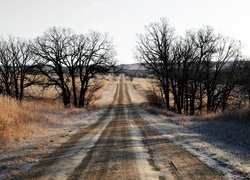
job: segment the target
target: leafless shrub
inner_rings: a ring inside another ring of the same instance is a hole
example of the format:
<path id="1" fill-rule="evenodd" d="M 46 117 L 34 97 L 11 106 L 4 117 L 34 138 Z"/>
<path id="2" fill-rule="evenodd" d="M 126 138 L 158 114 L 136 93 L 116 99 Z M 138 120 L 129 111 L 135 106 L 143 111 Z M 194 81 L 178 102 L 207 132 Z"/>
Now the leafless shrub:
<path id="1" fill-rule="evenodd" d="M 150 105 L 154 107 L 162 108 L 164 106 L 164 102 L 161 96 L 159 96 L 155 90 L 149 90 L 146 95 L 147 100 Z"/>

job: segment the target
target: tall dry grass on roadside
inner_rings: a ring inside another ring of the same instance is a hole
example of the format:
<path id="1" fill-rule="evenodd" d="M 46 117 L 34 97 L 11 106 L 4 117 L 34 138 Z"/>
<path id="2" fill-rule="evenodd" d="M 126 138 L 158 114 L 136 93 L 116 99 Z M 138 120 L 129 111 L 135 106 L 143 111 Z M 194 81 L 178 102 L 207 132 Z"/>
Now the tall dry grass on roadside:
<path id="1" fill-rule="evenodd" d="M 0 95 L 0 145 L 9 146 L 13 145 L 16 142 L 31 138 L 32 137 L 40 135 L 44 133 L 44 129 L 48 126 L 58 122 L 49 119 L 42 114 L 30 107 L 28 108 L 24 106 L 22 106 L 15 100 L 9 97 Z"/>
<path id="2" fill-rule="evenodd" d="M 250 109 L 235 109 L 233 110 L 228 110 L 224 112 L 217 114 L 214 116 L 214 119 L 222 121 L 231 121 L 243 123 L 250 123 Z"/>
<path id="3" fill-rule="evenodd" d="M 248 108 L 242 109 L 238 109 L 228 110 L 223 112 L 217 113 L 213 113 L 196 116 L 192 116 L 184 115 L 177 114 L 171 111 L 166 110 L 165 108 L 161 108 L 153 106 L 146 102 L 147 103 L 142 104 L 142 108 L 145 110 L 150 112 L 154 114 L 164 115 L 170 117 L 175 117 L 176 120 L 179 121 L 177 120 L 184 121 L 182 120 L 195 121 L 219 121 L 228 122 L 245 123 L 250 124 L 250 109 Z"/>
<path id="4" fill-rule="evenodd" d="M 62 122 L 62 117 L 70 117 L 75 115 L 84 113 L 87 110 L 75 108 L 66 109 L 65 110 L 60 98 L 57 97 L 57 92 L 52 88 L 48 88 L 47 91 L 42 91 L 41 87 L 33 86 L 28 88 L 28 96 L 23 100 L 21 105 L 18 101 L 7 96 L 0 95 L 0 149 L 2 145 L 9 147 L 18 142 L 45 134 L 46 130 L 50 127 L 61 124 Z M 103 89 L 107 87 L 110 80 L 103 79 L 104 86 L 96 92 L 95 96 L 98 97 L 102 95 Z"/>

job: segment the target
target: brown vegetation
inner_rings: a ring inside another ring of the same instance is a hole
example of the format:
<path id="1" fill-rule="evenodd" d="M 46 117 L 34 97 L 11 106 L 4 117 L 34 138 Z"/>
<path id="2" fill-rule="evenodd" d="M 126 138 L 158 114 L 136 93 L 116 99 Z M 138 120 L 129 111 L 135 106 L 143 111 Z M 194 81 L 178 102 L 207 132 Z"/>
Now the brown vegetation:
<path id="1" fill-rule="evenodd" d="M 64 107 L 60 100 L 61 99 L 55 99 L 56 95 L 56 91 L 52 88 L 46 89 L 48 90 L 42 92 L 40 86 L 33 86 L 33 88 L 29 87 L 28 90 L 29 98 L 25 98 L 22 103 L 21 103 L 15 99 L 8 96 L 0 95 L 0 107 L 1 111 L 0 116 L 0 144 L 6 146 L 11 146 L 21 141 L 26 140 L 42 135 L 50 128 L 63 123 L 62 119 L 55 118 L 55 114 L 60 114 L 64 117 L 68 117 L 80 114 L 87 110 L 79 108 L 64 109 Z M 112 83 L 114 83 L 113 79 L 111 80 L 103 76 L 100 81 L 102 88 L 97 91 L 93 94 L 90 103 L 91 108 L 101 107 L 101 105 L 94 102 L 100 98 L 104 90 Z M 111 78 L 112 76 L 108 77 Z"/>
<path id="2" fill-rule="evenodd" d="M 17 101 L 6 96 L 0 96 L 0 108 L 2 112 L 1 114 L 0 112 L 0 144 L 2 144 L 6 146 L 9 146 L 16 142 L 40 135 L 43 133 L 45 128 L 51 125 L 59 123 L 59 121 L 53 120 L 48 118 L 44 115 L 38 112 L 39 111 L 34 111 L 37 106 L 33 108 L 29 107 L 28 109 L 24 107 L 20 106 L 20 105 Z"/>

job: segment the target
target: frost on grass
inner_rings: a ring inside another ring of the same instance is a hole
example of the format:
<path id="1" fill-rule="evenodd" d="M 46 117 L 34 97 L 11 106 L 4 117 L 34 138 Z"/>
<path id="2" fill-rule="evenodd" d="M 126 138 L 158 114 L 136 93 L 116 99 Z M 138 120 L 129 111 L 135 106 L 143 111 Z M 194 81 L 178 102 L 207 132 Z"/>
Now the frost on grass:
<path id="1" fill-rule="evenodd" d="M 193 117 L 188 117 L 184 120 L 182 116 L 173 116 L 169 117 L 161 115 L 154 115 L 144 111 L 140 109 L 142 115 L 144 119 L 158 130 L 162 134 L 167 138 L 179 145 L 183 146 L 185 148 L 191 153 L 195 155 L 204 162 L 210 166 L 220 170 L 224 173 L 227 179 L 242 179 L 249 178 L 250 162 L 250 152 L 246 147 L 238 146 L 234 144 L 230 143 L 226 140 L 217 136 L 217 135 L 211 133 L 211 131 L 223 133 L 223 130 L 228 131 L 227 133 L 230 133 L 230 129 L 223 129 L 221 123 L 223 122 L 214 122 L 210 121 L 213 125 L 209 132 L 208 128 L 210 128 L 207 122 L 199 122 L 190 120 Z M 231 131 L 234 126 L 235 125 L 231 124 Z"/>

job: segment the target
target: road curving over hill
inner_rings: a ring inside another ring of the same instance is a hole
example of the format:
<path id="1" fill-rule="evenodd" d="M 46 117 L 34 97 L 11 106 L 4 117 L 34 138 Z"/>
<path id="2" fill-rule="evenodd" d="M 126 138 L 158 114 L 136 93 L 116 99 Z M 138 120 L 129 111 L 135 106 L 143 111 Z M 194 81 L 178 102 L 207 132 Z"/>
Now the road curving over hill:
<path id="1" fill-rule="evenodd" d="M 67 179 L 71 180 L 76 179 L 92 180 L 99 179 L 127 179 L 191 179 L 223 179 L 223 175 L 215 169 L 211 168 L 183 148 L 175 144 L 164 137 L 155 129 L 143 120 L 131 101 L 125 81 L 124 76 L 120 76 L 113 102 L 113 104 L 107 108 L 104 114 L 100 117 L 98 121 L 87 128 L 77 133 L 71 137 L 69 141 L 65 143 L 58 149 L 51 154 L 41 160 L 38 164 L 28 171 L 11 177 L 11 179 Z"/>

